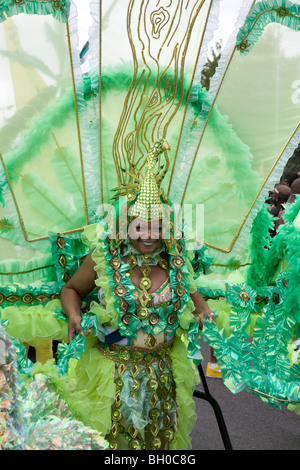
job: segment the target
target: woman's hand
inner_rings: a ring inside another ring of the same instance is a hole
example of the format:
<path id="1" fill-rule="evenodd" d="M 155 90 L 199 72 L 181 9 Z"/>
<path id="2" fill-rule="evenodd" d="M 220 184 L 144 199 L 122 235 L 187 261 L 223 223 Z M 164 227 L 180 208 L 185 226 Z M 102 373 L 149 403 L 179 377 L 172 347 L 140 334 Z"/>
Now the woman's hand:
<path id="1" fill-rule="evenodd" d="M 81 335 L 84 335 L 84 333 L 81 327 L 81 316 L 77 314 L 75 315 L 71 315 L 69 316 L 68 333 L 68 340 L 69 342 L 75 338 L 77 332 L 78 333 Z"/>
<path id="2" fill-rule="evenodd" d="M 214 312 L 210 311 L 212 312 L 210 312 L 204 316 L 206 317 L 204 318 L 208 318 L 208 319 L 210 323 L 215 322 L 216 324 L 216 318 Z"/>
<path id="3" fill-rule="evenodd" d="M 210 311 L 199 315 L 198 320 L 199 328 L 202 330 L 205 319 L 208 319 L 210 323 L 215 322 L 216 324 L 216 318 L 214 312 Z"/>
<path id="4" fill-rule="evenodd" d="M 211 323 L 212 321 L 216 322 L 216 318 L 215 317 L 214 312 L 212 312 L 208 305 L 203 298 L 201 294 L 197 291 L 191 294 L 191 298 L 194 304 L 195 308 L 194 312 L 193 312 L 198 318 L 199 328 L 202 329 L 204 321 L 207 317 Z"/>
<path id="5" fill-rule="evenodd" d="M 90 252 L 90 254 L 85 257 L 84 261 L 68 282 L 64 285 L 61 291 L 61 301 L 64 313 L 69 318 L 68 335 L 69 341 L 73 340 L 76 334 L 85 335 L 81 327 L 81 307 L 82 301 L 95 287 L 95 282 L 96 274 L 94 269 L 95 265 Z M 87 335 L 90 332 L 86 332 Z"/>

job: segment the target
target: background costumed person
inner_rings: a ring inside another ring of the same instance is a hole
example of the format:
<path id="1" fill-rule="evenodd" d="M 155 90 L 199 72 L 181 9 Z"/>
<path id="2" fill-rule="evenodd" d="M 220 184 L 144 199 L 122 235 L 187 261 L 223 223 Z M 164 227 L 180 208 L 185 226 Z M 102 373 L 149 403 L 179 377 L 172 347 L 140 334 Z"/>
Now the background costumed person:
<path id="1" fill-rule="evenodd" d="M 159 154 L 170 148 L 164 140 L 156 143 L 150 150 L 147 159 L 145 176 L 138 188 L 128 188 L 126 195 L 115 201 L 108 221 L 116 225 L 117 237 L 113 239 L 109 232 L 101 234 L 100 227 L 86 227 L 86 237 L 96 230 L 97 236 L 89 241 L 94 250 L 86 257 L 78 270 L 62 289 L 61 299 L 64 312 L 69 316 L 69 339 L 73 340 L 76 332 L 83 333 L 81 326 L 81 302 L 97 286 L 102 306 L 91 305 L 91 312 L 97 315 L 96 339 L 93 349 L 86 349 L 76 367 L 76 374 L 79 378 L 78 387 L 87 391 L 82 401 L 81 419 L 106 435 L 112 449 L 185 449 L 189 447 L 189 433 L 195 420 L 192 394 L 199 377 L 191 358 L 200 360 L 199 346 L 194 340 L 199 336 L 196 317 L 213 319 L 214 315 L 195 288 L 193 281 L 193 271 L 182 235 L 166 198 L 156 182 L 154 170 Z M 125 208 L 125 228 L 129 235 L 122 233 L 121 218 Z M 106 405 L 99 406 L 103 399 L 103 392 L 106 398 Z M 180 240 L 174 237 L 180 233 Z"/>

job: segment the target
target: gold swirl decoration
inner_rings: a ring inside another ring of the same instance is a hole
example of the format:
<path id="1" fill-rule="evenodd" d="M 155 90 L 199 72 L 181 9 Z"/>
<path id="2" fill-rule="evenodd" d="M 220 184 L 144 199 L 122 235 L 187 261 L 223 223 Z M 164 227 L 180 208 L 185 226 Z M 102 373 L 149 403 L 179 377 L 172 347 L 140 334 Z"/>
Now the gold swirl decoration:
<path id="1" fill-rule="evenodd" d="M 192 42 L 192 34 L 201 27 L 202 16 L 207 14 L 206 9 L 201 9 L 205 5 L 205 0 L 196 0 L 190 3 L 183 0 L 176 1 L 149 0 L 145 2 L 130 0 L 127 11 L 127 34 L 132 53 L 133 72 L 131 84 L 124 100 L 123 107 L 113 141 L 112 153 L 117 171 L 119 185 L 127 186 L 135 183 L 134 178 L 130 175 L 133 167 L 139 172 L 143 173 L 147 152 L 152 143 L 166 137 L 170 124 L 174 117 L 178 120 L 178 110 L 182 113 L 181 119 L 186 111 L 182 106 L 188 99 L 190 88 L 186 84 L 186 58 L 188 48 Z M 161 168 L 164 155 L 157 161 L 157 169 Z M 196 47 L 200 49 L 199 41 Z"/>
<path id="2" fill-rule="evenodd" d="M 150 21 L 152 25 L 152 37 L 156 39 L 160 38 L 160 33 L 164 27 L 165 27 L 168 22 L 170 18 L 170 14 L 165 8 L 161 7 L 160 8 L 160 9 L 151 13 L 150 17 Z"/>

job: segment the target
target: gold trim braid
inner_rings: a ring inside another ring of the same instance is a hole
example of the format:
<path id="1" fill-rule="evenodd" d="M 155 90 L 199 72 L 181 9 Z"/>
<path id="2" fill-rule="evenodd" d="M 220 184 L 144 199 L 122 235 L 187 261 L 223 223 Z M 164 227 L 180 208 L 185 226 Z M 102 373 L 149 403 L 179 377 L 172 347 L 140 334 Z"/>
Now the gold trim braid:
<path id="1" fill-rule="evenodd" d="M 100 352 L 108 358 L 117 362 L 121 362 L 125 361 L 130 363 L 135 362 L 146 366 L 158 360 L 165 355 L 170 353 L 174 345 L 175 338 L 173 338 L 167 342 L 152 348 L 149 351 L 149 348 L 144 348 L 140 347 L 130 346 L 112 345 L 108 346 L 103 343 L 98 342 L 95 346 Z"/>

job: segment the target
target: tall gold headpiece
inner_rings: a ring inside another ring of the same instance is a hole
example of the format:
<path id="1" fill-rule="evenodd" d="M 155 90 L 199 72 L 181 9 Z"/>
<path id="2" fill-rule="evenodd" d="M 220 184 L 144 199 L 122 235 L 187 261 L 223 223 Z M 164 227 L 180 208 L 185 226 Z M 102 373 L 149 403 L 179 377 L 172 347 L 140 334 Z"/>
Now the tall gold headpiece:
<path id="1" fill-rule="evenodd" d="M 139 192 L 137 199 L 130 209 L 130 216 L 137 217 L 147 220 L 154 220 L 163 217 L 164 213 L 164 206 L 161 201 L 160 194 L 161 191 L 157 182 L 154 172 L 154 168 L 158 160 L 159 155 L 166 150 L 170 150 L 169 144 L 163 139 L 154 144 L 150 149 L 146 159 L 146 170 L 144 178 L 140 183 L 138 192 Z"/>

